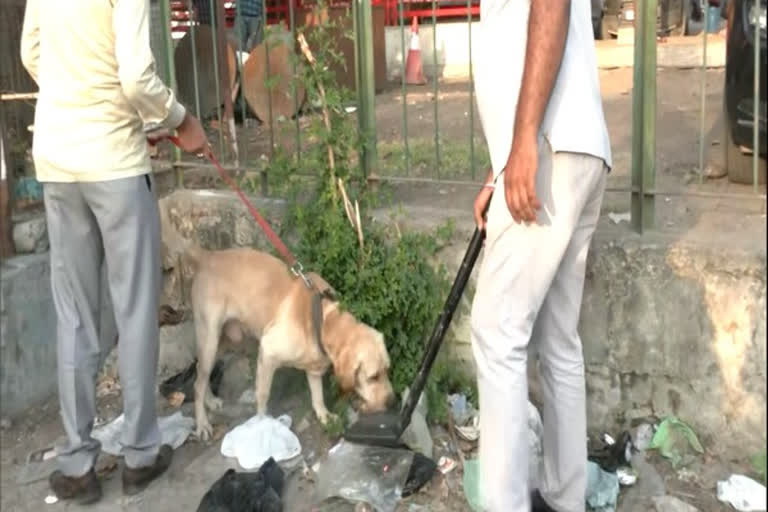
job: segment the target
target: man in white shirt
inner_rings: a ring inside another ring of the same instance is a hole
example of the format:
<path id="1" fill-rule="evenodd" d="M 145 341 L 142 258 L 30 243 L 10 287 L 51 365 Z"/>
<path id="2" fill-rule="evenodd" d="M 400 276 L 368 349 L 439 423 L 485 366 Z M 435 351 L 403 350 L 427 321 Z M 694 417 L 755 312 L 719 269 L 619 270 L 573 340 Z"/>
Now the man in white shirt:
<path id="1" fill-rule="evenodd" d="M 481 496 L 485 512 L 528 512 L 532 510 L 584 512 L 587 475 L 585 379 L 582 346 L 577 330 L 588 248 L 598 220 L 607 171 L 611 164 L 610 144 L 603 115 L 591 21 L 590 0 L 483 0 L 475 66 L 475 81 L 479 111 L 493 166 L 474 204 L 477 225 L 486 231 L 485 253 L 472 310 L 472 340 L 478 375 L 481 432 L 479 453 Z M 543 465 L 539 475 L 528 475 L 527 404 L 527 367 L 529 352 L 538 357 L 543 393 Z M 531 495 L 529 481 L 539 481 L 538 490 Z"/>
<path id="2" fill-rule="evenodd" d="M 130 495 L 141 491 L 169 467 L 173 455 L 170 446 L 161 446 L 155 406 L 158 347 L 158 306 L 161 278 L 159 213 L 152 183 L 148 146 L 144 130 L 148 127 L 176 130 L 183 150 L 193 152 L 209 151 L 207 140 L 199 121 L 188 113 L 156 74 L 149 42 L 149 0 L 27 0 L 21 45 L 22 62 L 40 87 L 35 116 L 33 151 L 37 178 L 43 185 L 51 253 L 51 282 L 57 317 L 57 354 L 60 409 L 67 440 L 58 450 L 58 470 L 49 477 L 56 496 L 83 504 L 99 501 L 103 491 L 93 469 L 101 447 L 91 435 L 96 411 L 95 380 L 103 349 L 99 343 L 102 263 L 106 263 L 108 284 L 119 335 L 118 351 L 125 420 L 121 442 L 124 450 L 123 492 Z"/>

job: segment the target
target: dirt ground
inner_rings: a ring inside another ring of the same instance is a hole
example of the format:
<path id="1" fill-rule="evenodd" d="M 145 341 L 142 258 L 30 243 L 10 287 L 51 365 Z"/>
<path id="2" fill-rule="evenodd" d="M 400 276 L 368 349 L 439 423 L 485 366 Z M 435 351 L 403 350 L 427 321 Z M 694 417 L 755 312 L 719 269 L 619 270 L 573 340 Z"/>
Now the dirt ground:
<path id="1" fill-rule="evenodd" d="M 472 116 L 468 83 L 441 83 L 436 104 L 431 86 L 410 87 L 407 94 L 408 166 L 404 142 L 402 91 L 396 86 L 377 97 L 377 124 L 381 175 L 449 180 L 451 189 L 483 178 L 488 160 L 476 110 Z M 752 188 L 733 185 L 722 179 L 699 184 L 695 174 L 698 158 L 700 91 L 700 70 L 660 70 L 658 76 L 657 147 L 657 187 L 669 191 L 685 190 L 718 193 L 748 193 Z M 206 490 L 232 463 L 220 456 L 218 444 L 207 446 L 189 440 L 176 454 L 170 474 L 136 499 L 123 499 L 119 484 L 119 472 L 110 458 L 102 457 L 101 465 L 105 467 L 105 500 L 90 510 L 170 511 L 195 509 Z M 23 486 L 15 482 L 30 452 L 50 445 L 63 434 L 59 420 L 57 403 L 53 401 L 33 409 L 0 432 L 0 507 L 4 512 L 72 509 L 78 507 L 43 503 L 48 491 L 45 480 Z M 605 111 L 614 151 L 614 168 L 608 187 L 626 187 L 630 182 L 632 69 L 613 69 L 600 72 Z M 665 460 L 650 459 L 668 494 L 676 496 L 705 512 L 729 509 L 715 499 L 716 480 L 726 478 L 734 471 L 750 473 L 739 461 L 717 460 L 704 456 L 686 472 L 674 472 Z M 273 413 L 289 412 L 295 425 L 306 425 L 300 434 L 304 458 L 309 468 L 334 442 L 317 424 L 306 403 L 306 387 L 286 386 L 283 398 L 275 398 Z M 402 503 L 399 512 L 434 511 L 457 512 L 469 510 L 463 495 L 460 467 L 443 477 L 439 475 L 420 493 Z M 660 224 L 667 225 L 685 222 L 685 216 L 692 208 L 733 209 L 765 213 L 765 200 L 736 201 L 716 198 L 672 198 L 660 202 Z M 720 110 L 723 70 L 707 71 L 706 153 L 716 159 L 721 141 L 716 128 Z M 286 511 L 311 511 L 313 485 L 300 468 L 290 474 L 286 491 Z M 241 131 L 240 137 L 249 141 L 245 162 L 258 162 L 269 147 L 266 126 L 252 126 Z M 227 404 L 227 415 L 215 419 L 222 429 L 233 426 L 253 412 L 246 407 Z M 108 420 L 120 413 L 120 396 L 116 395 L 100 399 L 99 416 Z M 433 431 L 437 457 L 444 454 L 458 458 L 444 429 Z M 629 193 L 611 192 L 604 207 L 620 212 L 629 210 Z M 447 183 L 434 189 L 430 199 L 457 209 L 456 197 L 443 193 Z M 435 111 L 440 131 L 439 164 L 434 142 Z M 653 510 L 647 506 L 633 505 L 620 511 Z M 162 413 L 169 413 L 164 398 L 158 401 Z M 192 186 L 210 185 L 214 182 L 202 179 Z M 277 141 L 287 145 L 292 139 L 289 135 Z M 414 190 L 401 190 L 403 201 Z M 193 415 L 187 405 L 184 414 Z M 462 201 L 472 201 L 465 193 Z M 465 456 L 473 457 L 471 448 Z"/>

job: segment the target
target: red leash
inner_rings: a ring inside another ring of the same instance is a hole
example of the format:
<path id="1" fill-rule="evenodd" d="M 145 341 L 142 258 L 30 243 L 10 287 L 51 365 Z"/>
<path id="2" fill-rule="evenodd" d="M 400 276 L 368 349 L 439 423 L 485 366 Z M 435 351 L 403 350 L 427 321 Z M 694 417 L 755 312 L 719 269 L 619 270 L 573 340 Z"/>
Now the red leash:
<path id="1" fill-rule="evenodd" d="M 301 277 L 309 288 L 312 288 L 312 284 L 304 272 L 301 264 L 269 225 L 226 171 L 221 165 L 212 152 L 207 152 L 207 159 L 214 165 L 220 176 L 238 196 L 247 208 L 252 216 L 260 226 L 269 240 L 281 255 L 290 269 L 296 276 Z M 166 136 L 170 141 L 178 147 L 180 147 L 180 140 L 175 136 Z"/>

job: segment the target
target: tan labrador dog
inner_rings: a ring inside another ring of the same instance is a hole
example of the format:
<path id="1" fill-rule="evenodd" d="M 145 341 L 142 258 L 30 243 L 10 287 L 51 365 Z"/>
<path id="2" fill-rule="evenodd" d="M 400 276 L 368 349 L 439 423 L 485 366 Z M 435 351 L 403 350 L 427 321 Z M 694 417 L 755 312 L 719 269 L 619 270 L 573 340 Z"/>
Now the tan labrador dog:
<path id="1" fill-rule="evenodd" d="M 266 414 L 273 374 L 279 367 L 293 367 L 306 372 L 314 412 L 322 423 L 326 424 L 330 417 L 323 398 L 322 377 L 331 365 L 343 392 L 355 391 L 362 400 L 362 410 L 372 412 L 384 410 L 395 399 L 388 375 L 390 361 L 382 334 L 340 309 L 337 301 L 322 298 L 322 324 L 318 341 L 312 311 L 313 292 L 278 259 L 266 253 L 249 249 L 206 251 L 188 247 L 186 251 L 196 268 L 191 294 L 197 343 L 198 363 L 195 395 L 196 435 L 203 441 L 210 439 L 213 431 L 205 409 L 218 410 L 223 406 L 221 400 L 213 396 L 209 388 L 209 377 L 214 364 L 222 331 L 235 343 L 243 340 L 243 331 L 259 339 L 259 345 L 255 391 L 258 414 Z M 331 287 L 316 274 L 308 274 L 314 285 L 322 291 Z"/>

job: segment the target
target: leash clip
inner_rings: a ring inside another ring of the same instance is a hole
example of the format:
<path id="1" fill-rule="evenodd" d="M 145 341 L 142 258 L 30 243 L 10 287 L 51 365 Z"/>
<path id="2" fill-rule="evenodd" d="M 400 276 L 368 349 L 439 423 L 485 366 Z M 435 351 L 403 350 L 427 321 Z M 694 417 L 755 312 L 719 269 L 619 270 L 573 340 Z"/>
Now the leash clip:
<path id="1" fill-rule="evenodd" d="M 291 272 L 297 277 L 302 279 L 307 288 L 312 289 L 313 285 L 311 281 L 308 276 L 304 273 L 304 269 L 302 264 L 297 261 L 290 268 Z"/>

